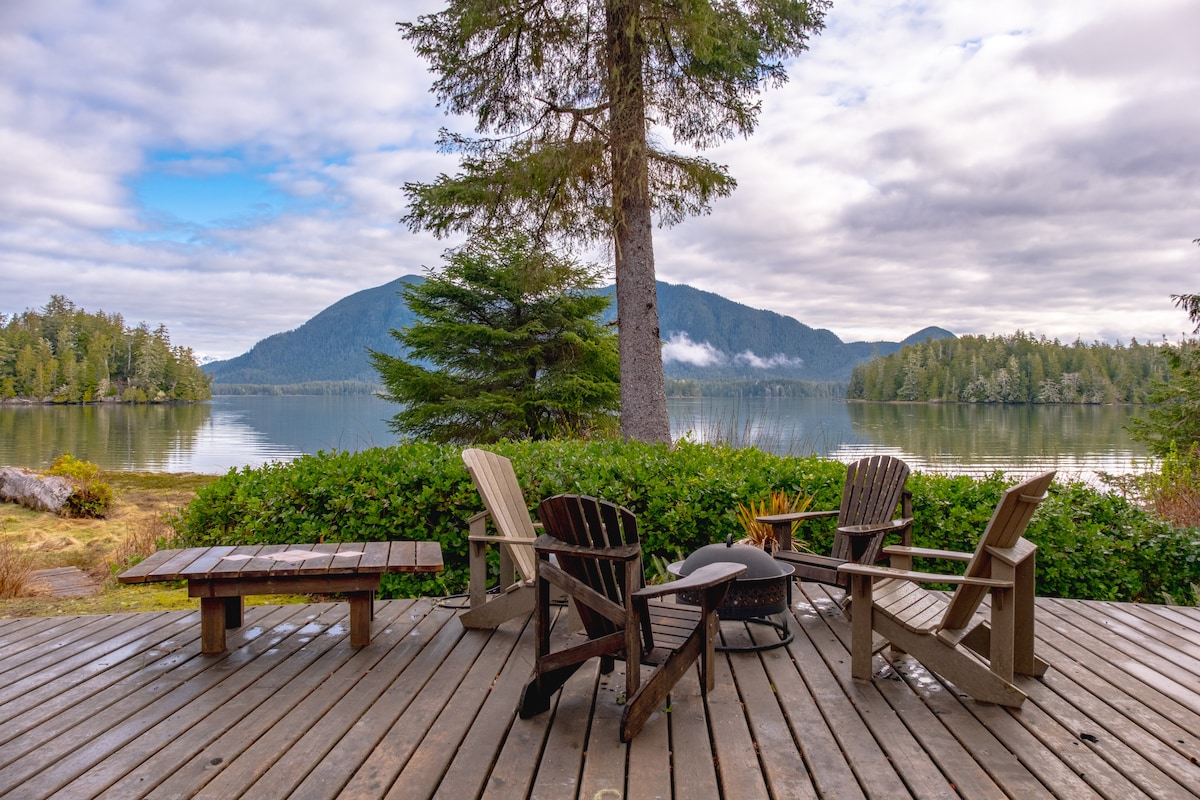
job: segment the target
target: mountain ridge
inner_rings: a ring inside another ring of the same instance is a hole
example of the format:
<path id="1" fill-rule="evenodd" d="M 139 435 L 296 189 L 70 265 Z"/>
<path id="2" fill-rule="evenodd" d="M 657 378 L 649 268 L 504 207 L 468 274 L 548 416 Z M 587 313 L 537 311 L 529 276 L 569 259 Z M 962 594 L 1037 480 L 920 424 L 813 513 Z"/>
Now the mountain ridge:
<path id="1" fill-rule="evenodd" d="M 664 372 L 667 378 L 707 379 L 772 379 L 822 381 L 847 381 L 854 365 L 927 338 L 952 338 L 956 335 L 936 326 L 925 327 L 900 342 L 844 342 L 829 330 L 813 328 L 775 311 L 754 309 L 713 293 L 682 284 L 658 283 L 660 327 L 664 341 Z M 388 331 L 406 327 L 416 320 L 399 293 L 407 283 L 424 281 L 420 276 L 406 275 L 383 285 L 353 293 L 329 306 L 295 329 L 271 335 L 240 356 L 201 365 L 217 384 L 287 385 L 323 381 L 379 382 L 367 355 L 368 348 L 401 356 L 401 346 Z M 615 321 L 615 304 L 610 304 L 607 319 Z M 615 289 L 611 285 L 598 291 L 611 296 Z"/>

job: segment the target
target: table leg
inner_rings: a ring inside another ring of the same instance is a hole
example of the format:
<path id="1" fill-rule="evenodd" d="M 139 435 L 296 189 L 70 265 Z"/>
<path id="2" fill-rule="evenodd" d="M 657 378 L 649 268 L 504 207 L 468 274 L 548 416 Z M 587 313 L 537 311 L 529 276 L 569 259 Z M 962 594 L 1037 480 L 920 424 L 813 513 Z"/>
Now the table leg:
<path id="1" fill-rule="evenodd" d="M 228 606 L 225 602 L 227 598 L 217 598 L 201 597 L 200 601 L 201 605 L 201 637 L 202 653 L 208 655 L 214 655 L 222 653 L 226 650 L 226 640 L 225 636 Z"/>
<path id="2" fill-rule="evenodd" d="M 348 593 L 350 608 L 350 644 L 355 647 L 361 647 L 370 643 L 371 637 L 371 622 L 373 615 L 373 591 L 357 591 Z"/>

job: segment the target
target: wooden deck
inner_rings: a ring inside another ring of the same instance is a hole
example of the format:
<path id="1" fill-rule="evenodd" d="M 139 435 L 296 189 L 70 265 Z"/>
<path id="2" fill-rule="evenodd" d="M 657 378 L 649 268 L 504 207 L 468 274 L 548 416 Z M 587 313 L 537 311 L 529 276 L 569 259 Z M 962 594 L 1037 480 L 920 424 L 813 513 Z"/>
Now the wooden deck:
<path id="1" fill-rule="evenodd" d="M 514 718 L 519 689 L 530 675 L 532 626 L 515 619 L 494 632 L 463 630 L 453 611 L 430 600 L 379 602 L 373 642 L 359 649 L 349 647 L 346 603 L 250 607 L 245 627 L 231 633 L 227 654 L 201 656 L 199 611 L 0 620 L 0 797 L 9 798 L 359 798 L 622 798 L 1045 797 L 1076 798 L 1198 797 L 1200 785 L 1200 609 L 1038 599 L 1039 651 L 1053 666 L 1044 681 L 1021 680 L 1031 698 L 1018 713 L 965 699 L 905 657 L 890 667 L 879 657 L 874 683 L 849 678 L 848 625 L 823 587 L 805 584 L 794 596 L 794 640 L 786 649 L 719 655 L 717 690 L 703 701 L 694 672 L 672 696 L 670 710 L 655 717 L 629 747 L 618 742 L 617 728 L 623 664 L 609 677 L 587 668 L 572 679 L 549 714 L 527 721 Z M 724 623 L 730 638 L 773 634 L 765 628 Z"/>

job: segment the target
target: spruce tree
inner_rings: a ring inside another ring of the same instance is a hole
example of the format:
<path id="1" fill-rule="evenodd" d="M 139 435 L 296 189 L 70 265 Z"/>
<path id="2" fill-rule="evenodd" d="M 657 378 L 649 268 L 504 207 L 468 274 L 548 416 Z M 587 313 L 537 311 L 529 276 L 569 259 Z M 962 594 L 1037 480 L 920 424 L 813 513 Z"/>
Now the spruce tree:
<path id="1" fill-rule="evenodd" d="M 408 284 L 402 293 L 417 321 L 405 329 L 389 331 L 407 351 L 403 358 L 371 350 L 371 359 L 386 388 L 386 397 L 405 406 L 388 425 L 402 435 L 450 443 L 486 443 L 505 438 L 545 439 L 560 435 L 593 435 L 614 430 L 619 399 L 616 336 L 599 321 L 610 299 L 594 291 L 600 279 L 599 271 L 538 247 L 527 234 L 513 233 L 501 236 L 476 238 L 449 256 L 443 271 L 429 271 L 425 282 Z"/>

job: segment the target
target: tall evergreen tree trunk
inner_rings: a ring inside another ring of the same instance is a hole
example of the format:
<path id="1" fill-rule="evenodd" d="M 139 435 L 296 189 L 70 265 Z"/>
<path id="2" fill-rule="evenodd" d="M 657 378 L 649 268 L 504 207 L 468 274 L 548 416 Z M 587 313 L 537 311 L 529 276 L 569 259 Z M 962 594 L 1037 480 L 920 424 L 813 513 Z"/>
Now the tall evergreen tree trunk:
<path id="1" fill-rule="evenodd" d="M 648 442 L 671 441 L 664 383 L 653 252 L 651 203 L 647 167 L 646 112 L 643 82 L 644 46 L 640 0 L 607 0 L 611 155 L 612 161 L 613 232 L 620 369 L 621 428 L 624 438 Z"/>

